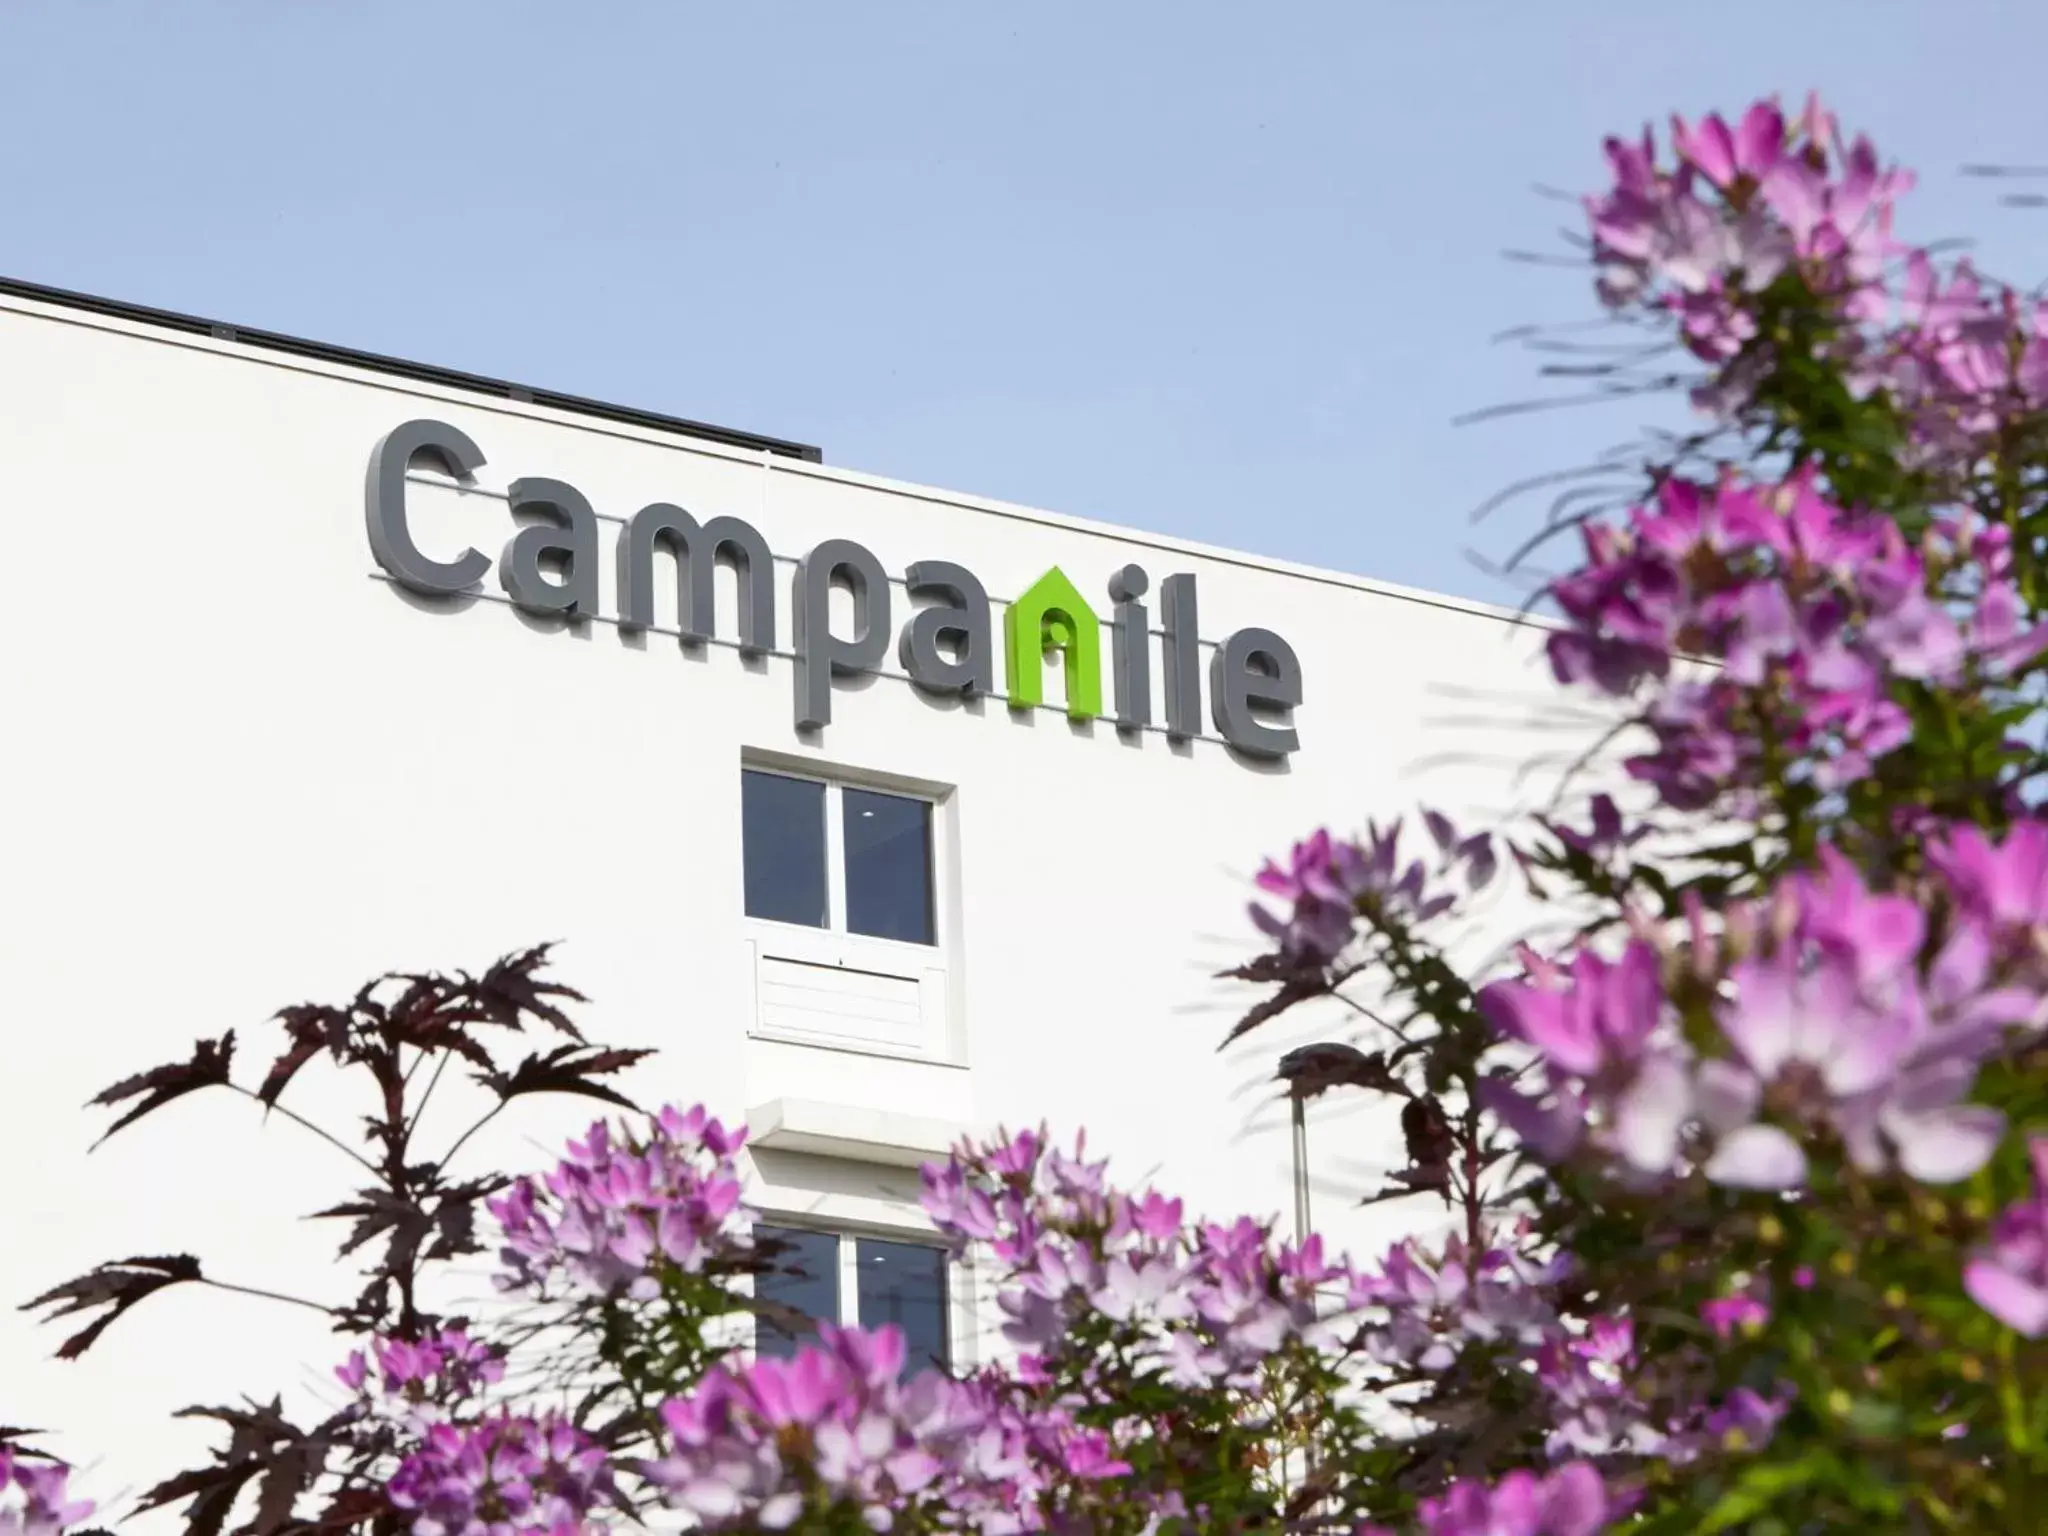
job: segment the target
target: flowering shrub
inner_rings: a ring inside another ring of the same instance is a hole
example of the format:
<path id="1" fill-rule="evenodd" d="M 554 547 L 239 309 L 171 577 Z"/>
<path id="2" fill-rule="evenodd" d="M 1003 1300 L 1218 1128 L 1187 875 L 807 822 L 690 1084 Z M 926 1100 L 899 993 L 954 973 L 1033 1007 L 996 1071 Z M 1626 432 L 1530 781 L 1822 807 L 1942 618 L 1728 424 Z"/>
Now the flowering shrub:
<path id="1" fill-rule="evenodd" d="M 543 1180 L 520 1178 L 506 1195 L 487 1202 L 504 1235 L 502 1288 L 545 1294 L 557 1277 L 576 1290 L 599 1297 L 620 1294 L 644 1301 L 661 1293 L 661 1273 L 700 1274 L 712 1263 L 745 1252 L 751 1244 L 740 1207 L 741 1184 L 733 1159 L 744 1142 L 744 1131 L 728 1132 L 700 1106 L 686 1115 L 667 1108 L 652 1119 L 642 1145 L 599 1122 L 584 1141 L 569 1144 L 569 1157 Z"/>
<path id="2" fill-rule="evenodd" d="M 2040 705 L 2048 677 L 2048 317 L 2035 301 L 1895 239 L 1893 208 L 1912 182 L 1811 100 L 1791 118 L 1774 101 L 1607 147 L 1611 182 L 1585 204 L 1598 301 L 1685 355 L 1704 431 L 1651 462 L 1624 516 L 1583 526 L 1580 562 L 1554 582 L 1553 677 L 1620 706 L 1639 742 L 1626 762 L 1642 811 L 1597 792 L 1522 825 L 1461 831 L 1435 811 L 1349 837 L 1319 829 L 1260 871 L 1251 915 L 1268 948 L 1231 973 L 1262 990 L 1233 1039 L 1305 1001 L 1369 985 L 1374 1037 L 1296 1049 L 1281 1064 L 1290 1092 L 1361 1091 L 1398 1101 L 1407 1165 L 1370 1199 L 1441 1201 L 1456 1231 L 1358 1258 L 1251 1218 L 1212 1221 L 1036 1130 L 969 1143 L 922 1174 L 931 1223 L 989 1281 L 1006 1348 L 975 1373 L 909 1372 L 900 1333 L 821 1325 L 785 1360 L 738 1352 L 757 1277 L 782 1262 L 745 1207 L 744 1134 L 697 1109 L 641 1115 L 610 1082 L 642 1054 L 586 1044 L 535 949 L 473 977 L 391 977 L 343 1006 L 287 1009 L 284 1048 L 255 1089 L 236 1084 L 230 1038 L 107 1090 L 121 1127 L 195 1090 L 228 1088 L 276 1111 L 298 1072 L 323 1055 L 378 1087 L 362 1189 L 322 1214 L 353 1223 L 342 1254 L 371 1256 L 362 1292 L 321 1309 L 361 1341 L 335 1370 L 348 1402 L 315 1424 L 257 1405 L 196 1410 L 231 1431 L 223 1453 L 145 1494 L 141 1509 L 183 1503 L 192 1536 L 216 1536 L 240 1509 L 253 1536 L 310 1530 L 505 1536 L 665 1523 L 719 1531 L 1332 1532 L 1427 1536 L 1589 1536 L 1595 1532 L 2029 1531 L 2048 1528 L 2048 843 Z M 573 1093 L 617 1108 L 540 1177 L 455 1176 L 466 1134 L 435 1156 L 413 1143 L 449 1056 L 468 1064 L 493 1116 L 526 1094 Z M 1506 873 L 1571 915 L 1569 942 L 1520 946 L 1509 973 L 1467 974 L 1437 933 Z M 97 1313 L 60 1351 L 82 1354 L 126 1311 L 167 1286 L 227 1284 L 184 1255 L 108 1263 L 42 1297 L 54 1314 Z M 0 1532 L 54 1533 L 84 1518 L 59 1468 L 0 1445 Z M 429 1302 L 436 1267 L 490 1251 L 511 1318 L 441 1316 Z M 497 1051 L 536 1027 L 561 1038 L 511 1063 Z"/>

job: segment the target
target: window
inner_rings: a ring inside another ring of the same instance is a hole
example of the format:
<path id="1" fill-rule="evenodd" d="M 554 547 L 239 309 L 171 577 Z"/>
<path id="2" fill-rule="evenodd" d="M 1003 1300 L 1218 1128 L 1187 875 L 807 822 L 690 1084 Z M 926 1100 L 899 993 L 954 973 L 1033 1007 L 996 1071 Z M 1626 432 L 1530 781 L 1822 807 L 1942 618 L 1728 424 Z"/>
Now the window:
<path id="1" fill-rule="evenodd" d="M 906 1343 L 906 1374 L 950 1365 L 947 1259 L 944 1249 L 927 1244 L 764 1225 L 754 1229 L 757 1239 L 774 1246 L 771 1271 L 755 1278 L 756 1297 L 809 1319 L 875 1327 L 893 1323 L 903 1331 Z M 764 1315 L 756 1321 L 756 1351 L 764 1356 L 787 1357 L 796 1351 L 804 1335 Z"/>
<path id="2" fill-rule="evenodd" d="M 742 816 L 746 911 L 748 916 L 814 927 L 826 927 L 828 917 L 824 783 L 750 770 L 743 775 Z"/>
<path id="3" fill-rule="evenodd" d="M 936 942 L 932 844 L 932 805 L 926 800 L 748 768 L 742 782 L 745 906 L 748 917 L 930 947 Z"/>
<path id="4" fill-rule="evenodd" d="M 949 976 L 960 935 L 945 917 L 952 820 L 949 792 L 941 788 L 886 792 L 804 770 L 741 765 L 742 892 L 753 975 L 751 1039 L 957 1066 L 965 1060 L 962 1029 Z"/>
<path id="5" fill-rule="evenodd" d="M 755 1298 L 812 1320 L 839 1321 L 839 1238 L 834 1235 L 793 1229 L 758 1227 L 755 1235 L 771 1255 L 772 1268 L 755 1279 Z M 758 1353 L 783 1358 L 794 1353 L 801 1335 L 773 1319 L 773 1314 L 761 1314 L 756 1321 L 756 1348 Z"/>

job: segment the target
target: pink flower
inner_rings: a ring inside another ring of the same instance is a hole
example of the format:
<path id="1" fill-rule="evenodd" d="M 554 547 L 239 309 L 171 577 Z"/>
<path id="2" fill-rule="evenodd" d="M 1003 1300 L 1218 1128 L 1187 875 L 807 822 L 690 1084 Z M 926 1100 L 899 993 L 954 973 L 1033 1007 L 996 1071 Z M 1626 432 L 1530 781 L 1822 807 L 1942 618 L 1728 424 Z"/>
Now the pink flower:
<path id="1" fill-rule="evenodd" d="M 1543 1477 L 1528 1471 L 1512 1471 L 1491 1487 L 1472 1481 L 1456 1482 L 1442 1497 L 1424 1500 L 1419 1508 L 1425 1536 L 1593 1536 L 1619 1515 L 1598 1472 L 1588 1463 L 1572 1462 Z"/>
<path id="2" fill-rule="evenodd" d="M 735 1158 L 745 1139 L 744 1128 L 726 1128 L 699 1106 L 685 1112 L 666 1107 L 654 1118 L 643 1143 L 598 1121 L 582 1142 L 569 1143 L 569 1156 L 543 1179 L 521 1179 L 488 1206 L 504 1233 L 499 1288 L 542 1293 L 558 1280 L 586 1293 L 651 1297 L 660 1291 L 656 1271 L 669 1267 L 693 1274 L 748 1250 L 750 1218 L 742 1206 Z"/>
<path id="3" fill-rule="evenodd" d="M 2028 1149 L 2035 1185 L 2032 1193 L 2006 1210 L 1995 1224 L 1988 1243 L 1966 1263 L 1963 1276 L 1965 1289 L 1976 1302 L 2006 1326 L 2027 1337 L 2036 1338 L 2048 1332 L 2048 1136 L 2031 1138 Z"/>
<path id="4" fill-rule="evenodd" d="M 1149 1190 L 1143 1197 L 1131 1203 L 1128 1210 L 1132 1225 L 1141 1236 L 1154 1241 L 1160 1241 L 1177 1235 L 1184 1223 L 1183 1203 L 1179 1198 L 1170 1199 Z"/>
<path id="5" fill-rule="evenodd" d="M 744 1367 L 716 1366 L 686 1394 L 662 1405 L 661 1416 L 669 1437 L 668 1453 L 645 1470 L 672 1505 L 707 1528 L 788 1529 L 807 1509 L 807 1488 L 825 1505 L 883 1530 L 917 1508 L 959 1514 L 1021 1509 L 1055 1467 L 1062 1475 L 1100 1479 L 1127 1474 L 1103 1435 L 1077 1432 L 1056 1414 L 1029 1422 L 982 1383 L 955 1381 L 935 1371 L 900 1381 L 905 1346 L 898 1329 L 843 1329 L 824 1325 L 817 1344 L 807 1344 L 790 1360 L 757 1360 Z"/>
<path id="6" fill-rule="evenodd" d="M 88 1518 L 96 1507 L 90 1501 L 72 1500 L 68 1494 L 69 1469 L 61 1464 L 36 1460 L 0 1443 L 0 1532 L 7 1536 L 57 1536 Z"/>
<path id="7" fill-rule="evenodd" d="M 1769 1318 L 1769 1308 L 1756 1298 L 1748 1295 L 1737 1295 L 1709 1300 L 1700 1306 L 1701 1318 L 1718 1339 L 1726 1340 L 1738 1332 L 1763 1325 Z"/>
<path id="8" fill-rule="evenodd" d="M 1890 520 L 1834 506 L 1804 472 L 1777 487 L 1746 488 L 1730 480 L 1711 487 L 1670 478 L 1620 526 L 1587 524 L 1583 565 L 1554 582 L 1550 591 L 1570 626 L 1546 640 L 1554 676 L 1616 695 L 1647 694 L 1640 718 L 1657 744 L 1626 766 L 1674 809 L 1692 811 L 1719 805 L 1740 814 L 1761 783 L 1808 780 L 1825 791 L 1844 790 L 1911 738 L 1912 725 L 1898 685 L 2004 680 L 2048 646 L 2048 626 L 2026 624 L 2010 578 L 1992 574 L 2010 564 L 2004 543 L 1949 518 L 1914 549 Z M 1685 654 L 1723 662 L 1717 675 L 1669 680 L 1672 663 Z M 1763 734 L 1776 746 L 1775 762 L 1760 750 Z"/>
<path id="9" fill-rule="evenodd" d="M 1674 117 L 1671 138 L 1677 162 L 1668 172 L 1658 164 L 1656 144 L 1647 130 L 1639 142 L 1608 141 L 1611 187 L 1586 201 L 1600 300 L 1612 308 L 1636 306 L 1678 317 L 1678 334 L 1695 356 L 1715 366 L 1716 374 L 1695 396 L 1704 406 L 1726 413 L 1741 409 L 1770 366 L 1768 347 L 1759 341 L 1756 297 L 1792 269 L 1806 288 L 1854 321 L 1875 318 L 1883 308 L 1884 262 L 1897 250 L 1891 238 L 1894 202 L 1911 184 L 1905 173 L 1881 168 L 1867 140 L 1843 148 L 1830 117 L 1814 108 L 1789 127 L 1774 101 L 1754 104 L 1735 127 L 1716 114 L 1694 126 Z M 1853 358 L 1854 337 L 1840 344 Z"/>
<path id="10" fill-rule="evenodd" d="M 1810 1074 L 1823 1092 L 1836 1099 L 1861 1094 L 1883 1083 L 1893 1073 L 1912 1035 L 1911 1017 L 1872 1008 L 1859 984 L 1857 955 L 1824 955 L 1816 959 L 1786 954 L 1772 959 L 1744 962 L 1732 970 L 1733 998 L 1718 1014 L 1721 1030 L 1760 1082 L 1769 1082 L 1794 1069 Z"/>
<path id="11" fill-rule="evenodd" d="M 1445 1243 L 1440 1257 L 1433 1257 L 1412 1240 L 1391 1247 L 1377 1272 L 1363 1270 L 1350 1278 L 1346 1306 L 1363 1316 L 1366 1349 L 1378 1363 L 1438 1374 L 1450 1369 L 1469 1346 L 1503 1344 L 1533 1351 L 1558 1337 L 1560 1323 L 1544 1288 L 1559 1277 L 1554 1267 L 1523 1264 L 1509 1248 L 1493 1247 L 1474 1257 L 1462 1239 L 1454 1236 Z"/>
<path id="12" fill-rule="evenodd" d="M 1675 151 L 1718 188 L 1726 192 L 1740 180 L 1759 181 L 1776 166 L 1784 153 L 1785 129 L 1784 117 L 1774 102 L 1754 103 L 1733 131 L 1718 113 L 1703 119 L 1696 130 L 1689 127 L 1683 118 L 1673 117 L 1672 140 Z"/>
<path id="13" fill-rule="evenodd" d="M 1540 1158 L 1555 1162 L 1588 1146 L 1617 1160 L 1626 1177 L 1658 1176 L 1695 1165 L 1713 1182 L 1737 1188 L 1780 1190 L 1802 1186 L 1807 1174 L 1806 1138 L 1823 1125 L 1837 1134 L 1857 1166 L 1872 1174 L 1893 1166 L 1926 1183 L 1951 1183 L 1970 1176 L 1990 1157 L 2005 1129 L 2000 1111 L 1968 1100 L 1978 1070 L 2016 1027 L 2038 1028 L 2036 992 L 2001 980 L 1987 933 L 1965 915 L 1932 957 L 1923 954 L 1928 927 L 1915 898 L 1870 890 L 1844 858 L 1824 851 L 1820 869 L 1787 877 L 1769 899 L 1724 913 L 1725 929 L 1743 958 L 1731 966 L 1698 910 L 1692 915 L 1692 974 L 1718 994 L 1711 1011 L 1729 1051 L 1698 1058 L 1670 1020 L 1656 935 L 1637 939 L 1613 962 L 1582 952 L 1565 972 L 1546 964 L 1534 980 L 1493 983 L 1478 994 L 1481 1012 L 1503 1037 L 1534 1048 L 1543 1070 L 1534 1087 L 1495 1076 L 1482 1083 L 1479 1100 Z M 1958 849 L 1949 862 L 1982 872 L 1993 858 L 1988 846 L 1967 837 L 1936 845 Z M 2032 940 L 2019 953 L 2034 965 Z"/>
<path id="14" fill-rule="evenodd" d="M 1679 1148 L 1679 1134 L 1693 1101 L 1685 1066 L 1656 1038 L 1667 1031 L 1660 958 L 1648 944 L 1637 941 L 1612 963 L 1587 950 L 1574 959 L 1565 985 L 1554 988 L 1515 982 L 1492 983 L 1478 994 L 1480 1010 L 1499 1033 L 1532 1046 L 1546 1061 L 1557 1108 L 1546 1108 L 1541 1099 L 1498 1084 L 1489 1084 L 1483 1102 L 1512 1126 L 1535 1137 L 1540 1156 L 1567 1139 L 1564 1131 L 1587 1098 L 1602 1104 L 1601 1139 L 1642 1174 L 1668 1171 Z"/>
<path id="15" fill-rule="evenodd" d="M 1355 845 L 1333 838 L 1327 829 L 1320 829 L 1305 840 L 1295 844 L 1285 867 L 1269 861 L 1254 879 L 1260 889 L 1289 903 L 1289 910 L 1278 914 L 1257 903 L 1249 910 L 1256 925 L 1280 942 L 1284 953 L 1312 960 L 1333 958 L 1349 941 L 1356 922 L 1356 898 L 1370 886 L 1364 853 Z"/>
<path id="16" fill-rule="evenodd" d="M 1994 928 L 2029 933 L 2048 927 L 2048 824 L 2030 820 L 2017 824 L 1996 844 L 1975 826 L 1960 823 L 1929 845 L 1928 856 L 1967 913 Z"/>
<path id="17" fill-rule="evenodd" d="M 1479 993 L 1479 1007 L 1498 1031 L 1530 1045 L 1563 1071 L 1590 1078 L 1612 1065 L 1634 1062 L 1660 1020 L 1664 1002 L 1657 955 L 1647 944 L 1630 944 L 1618 960 L 1610 962 L 1589 951 L 1581 952 L 1572 963 L 1566 985 L 1553 989 L 1515 982 L 1493 983 Z"/>
<path id="18" fill-rule="evenodd" d="M 1544 818 L 1542 823 L 1568 850 L 1601 861 L 1616 852 L 1625 850 L 1649 835 L 1650 827 L 1644 826 L 1624 830 L 1623 817 L 1610 795 L 1603 793 L 1592 796 L 1590 804 L 1591 825 L 1586 831 L 1580 831 Z"/>
<path id="19" fill-rule="evenodd" d="M 1087 1431 L 1068 1438 L 1061 1447 L 1061 1457 L 1065 1470 L 1074 1477 L 1089 1481 L 1129 1475 L 1132 1470 L 1130 1464 L 1117 1458 L 1111 1451 L 1107 1436 L 1099 1431 Z"/>
<path id="20" fill-rule="evenodd" d="M 1749 1388 L 1739 1386 L 1717 1407 L 1707 1414 L 1702 1427 L 1709 1438 L 1725 1444 L 1735 1439 L 1745 1449 L 1760 1449 L 1770 1441 L 1778 1423 L 1794 1401 L 1791 1389 L 1783 1388 L 1773 1397 L 1767 1398 Z"/>
<path id="21" fill-rule="evenodd" d="M 1695 1073 L 1696 1105 L 1717 1146 L 1704 1171 L 1714 1181 L 1743 1188 L 1784 1189 L 1804 1183 L 1807 1157 L 1794 1131 L 1756 1118 L 1767 1087 L 1796 1123 L 1831 1123 L 1857 1165 L 1875 1173 L 1895 1161 L 1912 1178 L 1948 1184 L 1970 1176 L 1990 1157 L 2004 1129 L 1997 1110 L 1965 1102 L 1979 1063 L 2031 1006 L 2023 994 L 1990 985 L 1983 952 L 1966 929 L 1953 936 L 1922 976 L 1917 965 L 1925 928 L 1918 907 L 1903 898 L 1872 894 L 1840 857 L 1829 857 L 1820 872 L 1793 878 L 1783 886 L 1771 921 L 1791 925 L 1779 950 L 1735 965 L 1715 1017 L 1735 1055 L 1702 1063 Z"/>
<path id="22" fill-rule="evenodd" d="M 1322 828 L 1293 847 L 1286 865 L 1269 860 L 1254 879 L 1259 889 L 1287 904 L 1279 912 L 1255 903 L 1249 911 L 1256 926 L 1279 942 L 1283 955 L 1312 964 L 1326 964 L 1343 951 L 1355 934 L 1361 914 L 1407 926 L 1427 922 L 1450 908 L 1457 897 L 1449 890 L 1429 888 L 1430 874 L 1420 859 L 1401 864 L 1401 822 L 1397 820 L 1385 828 L 1370 826 L 1364 842 L 1346 842 Z M 1457 873 L 1468 891 L 1478 891 L 1491 879 L 1497 865 L 1492 840 L 1486 833 L 1461 838 L 1437 812 L 1425 812 L 1425 821 L 1442 854 L 1438 875 Z"/>
<path id="23" fill-rule="evenodd" d="M 352 1392 L 362 1391 L 368 1379 L 368 1366 L 365 1351 L 358 1349 L 351 1352 L 346 1361 L 335 1369 L 336 1378 Z"/>
<path id="24" fill-rule="evenodd" d="M 603 1452 L 578 1430 L 559 1418 L 501 1415 L 470 1423 L 433 1424 L 394 1472 L 387 1487 L 392 1504 L 409 1516 L 413 1536 L 556 1536 L 564 1529 L 579 1530 L 588 1515 L 615 1500 L 611 1471 Z"/>

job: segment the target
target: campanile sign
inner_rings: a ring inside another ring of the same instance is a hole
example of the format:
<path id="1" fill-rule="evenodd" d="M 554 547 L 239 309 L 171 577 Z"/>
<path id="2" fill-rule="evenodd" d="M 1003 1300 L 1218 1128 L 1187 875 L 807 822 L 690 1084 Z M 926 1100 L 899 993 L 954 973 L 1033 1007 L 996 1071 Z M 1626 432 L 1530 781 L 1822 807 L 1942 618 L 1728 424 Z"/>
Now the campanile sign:
<path id="1" fill-rule="evenodd" d="M 946 560 L 916 560 L 903 573 L 912 611 L 895 630 L 889 576 L 873 553 L 853 540 L 832 538 L 815 545 L 797 562 L 792 586 L 795 725 L 819 731 L 832 720 L 834 677 L 878 671 L 894 644 L 909 683 L 933 695 L 1000 696 L 1014 710 L 1043 705 L 1045 661 L 1057 658 L 1063 675 L 1065 712 L 1076 720 L 1103 716 L 1103 623 L 1072 581 L 1055 566 L 1009 603 L 1001 618 L 1002 694 L 997 693 L 996 625 L 985 586 L 970 570 Z M 573 621 L 600 619 L 601 522 L 583 493 L 560 479 L 514 479 L 506 496 L 520 523 L 495 560 L 472 546 L 443 559 L 418 547 L 407 518 L 407 474 L 417 464 L 469 482 L 486 461 L 475 441 L 451 424 L 419 418 L 394 428 L 371 451 L 366 482 L 366 527 L 373 556 L 393 582 L 419 595 L 443 597 L 475 592 L 494 569 L 507 600 L 527 613 Z M 1109 578 L 1111 717 L 1120 730 L 1162 726 L 1171 739 L 1202 736 L 1204 682 L 1213 730 L 1230 747 L 1253 758 L 1284 759 L 1300 745 L 1291 712 L 1302 702 L 1302 669 L 1289 643 L 1267 628 L 1241 628 L 1217 643 L 1202 674 L 1195 575 L 1172 574 L 1158 584 L 1163 666 L 1158 690 L 1163 720 L 1155 718 L 1148 575 L 1133 563 Z M 777 588 L 773 551 L 752 524 L 724 515 L 702 522 L 677 504 L 655 501 L 632 514 L 613 549 L 618 611 L 610 620 L 629 634 L 654 627 L 657 553 L 674 559 L 679 630 L 686 644 L 714 637 L 714 576 L 721 560 L 736 572 L 740 596 L 737 630 L 743 655 L 775 651 Z M 829 607 L 835 586 L 853 599 L 852 634 L 833 633 Z"/>

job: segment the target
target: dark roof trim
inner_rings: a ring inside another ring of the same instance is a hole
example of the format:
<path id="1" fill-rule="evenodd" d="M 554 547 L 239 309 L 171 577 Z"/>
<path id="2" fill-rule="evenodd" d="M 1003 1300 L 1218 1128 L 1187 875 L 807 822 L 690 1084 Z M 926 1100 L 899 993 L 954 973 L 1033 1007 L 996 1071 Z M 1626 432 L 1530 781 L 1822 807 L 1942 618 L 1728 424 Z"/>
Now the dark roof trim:
<path id="1" fill-rule="evenodd" d="M 818 447 L 529 387 L 490 378 L 285 335 L 235 326 L 169 311 L 49 287 L 0 276 L 0 293 L 157 327 L 208 336 L 253 347 L 370 370 L 420 382 L 482 394 L 652 430 L 680 434 L 733 447 L 822 464 L 822 452 Z"/>

